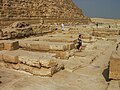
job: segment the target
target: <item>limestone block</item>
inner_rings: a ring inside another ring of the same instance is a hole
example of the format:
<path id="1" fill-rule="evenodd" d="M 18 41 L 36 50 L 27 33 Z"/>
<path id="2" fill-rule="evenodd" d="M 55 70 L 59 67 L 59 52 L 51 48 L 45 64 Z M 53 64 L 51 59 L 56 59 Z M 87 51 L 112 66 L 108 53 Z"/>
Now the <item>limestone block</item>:
<path id="1" fill-rule="evenodd" d="M 64 69 L 64 65 L 63 64 L 61 65 L 57 65 L 53 67 L 48 69 L 49 68 L 43 68 L 39 69 L 37 68 L 33 68 L 33 70 L 31 72 L 32 74 L 42 76 L 51 76 L 57 72 L 59 72 L 59 71 Z"/>
<path id="2" fill-rule="evenodd" d="M 19 40 L 19 46 L 23 48 L 27 47 L 27 44 L 25 40 L 21 40 L 20 42 Z"/>
<path id="3" fill-rule="evenodd" d="M 110 65 L 109 78 L 112 79 L 120 79 L 120 58 L 119 60 L 115 59 L 117 60 L 110 60 Z"/>
<path id="4" fill-rule="evenodd" d="M 41 63 L 37 61 L 39 59 L 34 57 L 35 56 L 30 57 L 32 56 L 26 56 L 20 55 L 19 57 L 19 61 L 22 62 L 22 63 L 27 65 L 36 67 L 41 68 Z"/>
<path id="5" fill-rule="evenodd" d="M 3 50 L 4 48 L 4 43 L 0 42 L 0 50 Z"/>
<path id="6" fill-rule="evenodd" d="M 66 42 L 71 43 L 72 42 L 76 42 L 76 38 L 74 38 L 66 37 L 62 35 L 60 36 L 47 36 L 39 37 L 39 40 L 42 41 L 57 42 Z"/>
<path id="7" fill-rule="evenodd" d="M 74 48 L 74 43 L 66 43 L 54 42 L 40 41 L 19 41 L 19 45 L 23 48 L 24 48 L 32 50 L 45 51 L 50 51 L 48 50 L 55 51 L 63 51 L 70 50 Z"/>
<path id="8" fill-rule="evenodd" d="M 4 49 L 7 50 L 14 50 L 19 49 L 19 42 L 17 41 L 4 41 Z"/>
<path id="9" fill-rule="evenodd" d="M 16 51 L 11 51 L 11 55 L 12 54 L 17 55 L 19 60 L 19 62 L 20 62 L 27 65 L 36 67 L 41 68 L 41 66 L 46 67 L 51 67 L 52 65 L 56 65 L 57 64 L 55 60 L 55 57 L 56 55 L 52 53 L 48 53 L 38 52 L 34 52 L 22 50 L 14 50 Z M 10 51 L 6 51 L 9 52 L 10 52 Z"/>
<path id="10" fill-rule="evenodd" d="M 55 51 L 53 50 L 58 51 L 66 51 L 67 49 L 67 45 L 59 43 L 50 43 L 50 50 L 51 50 Z"/>
<path id="11" fill-rule="evenodd" d="M 49 51 L 49 44 L 46 42 L 44 42 L 40 41 L 42 42 L 34 41 L 19 41 L 19 45 L 23 48 L 29 49 L 32 50 L 45 51 Z"/>
<path id="12" fill-rule="evenodd" d="M 3 36 L 3 32 L 0 28 L 0 40 Z"/>
<path id="13" fill-rule="evenodd" d="M 45 47 L 44 49 L 45 45 L 39 45 L 39 43 L 32 43 L 34 42 L 27 44 L 27 47 L 28 45 L 30 49 L 35 50 L 43 50 L 41 49 L 47 50 Z M 49 51 L 49 48 L 48 49 Z"/>
<path id="14" fill-rule="evenodd" d="M 36 68 L 32 68 L 34 69 L 30 72 L 34 75 L 43 76 L 52 76 L 51 71 L 51 69 L 43 68 L 40 69 Z"/>
<path id="15" fill-rule="evenodd" d="M 109 69 L 110 67 L 109 72 L 109 78 L 112 79 L 120 79 L 120 57 L 117 53 L 113 53 L 111 57 L 110 64 Z"/>
<path id="16" fill-rule="evenodd" d="M 69 50 L 71 51 L 50 51 L 51 53 L 55 53 L 57 58 L 63 59 L 67 59 L 72 56 L 74 55 L 75 51 L 73 50 Z"/>
<path id="17" fill-rule="evenodd" d="M 39 50 L 49 51 L 50 49 L 49 45 L 47 44 L 49 43 L 43 42 L 39 42 Z"/>
<path id="18" fill-rule="evenodd" d="M 92 39 L 92 37 L 88 35 L 82 35 L 82 39 Z"/>
<path id="19" fill-rule="evenodd" d="M 10 52 L 4 52 L 3 51 L 2 56 L 3 61 L 10 63 L 18 63 L 19 62 L 18 57 L 18 55 L 16 55 Z"/>
<path id="20" fill-rule="evenodd" d="M 4 60 L 3 59 L 3 55 L 1 51 L 0 52 L 0 61 Z"/>
<path id="21" fill-rule="evenodd" d="M 3 65 L 7 67 L 7 68 L 19 70 L 25 71 L 30 73 L 34 75 L 41 76 L 51 76 L 57 72 L 59 72 L 59 71 L 64 69 L 64 65 L 62 64 L 60 64 L 50 68 L 45 68 L 43 67 L 39 68 L 30 66 L 23 64 L 5 64 L 7 63 L 3 64 L 0 63 L 0 65 Z"/>
<path id="22" fill-rule="evenodd" d="M 70 50 L 75 49 L 75 43 L 68 43 L 67 46 L 67 50 Z"/>
<path id="23" fill-rule="evenodd" d="M 22 70 L 27 72 L 31 72 L 33 69 L 34 68 L 24 64 L 20 64 L 14 65 L 16 64 L 10 64 L 10 65 L 9 69 L 10 67 L 17 70 Z"/>
<path id="24" fill-rule="evenodd" d="M 54 66 L 58 64 L 55 60 L 55 58 L 56 54 L 46 53 L 35 52 L 20 50 L 16 50 L 12 51 L 2 51 L 0 52 L 0 56 L 1 60 L 3 60 L 7 62 L 13 63 L 17 63 L 20 62 L 27 65 L 36 67 L 41 68 L 41 66 L 49 68 L 50 67 Z"/>
<path id="25" fill-rule="evenodd" d="M 38 54 L 40 55 L 34 55 L 30 54 L 26 55 L 20 55 L 19 58 L 20 62 L 22 62 L 22 63 L 27 65 L 36 67 L 41 68 L 41 65 L 43 67 L 47 67 L 48 68 L 52 66 L 53 64 L 56 65 L 57 65 L 57 62 L 56 62 L 51 59 L 53 58 L 48 56 L 51 54 L 47 54 L 49 55 L 45 58 L 45 57 L 41 55 L 41 53 Z M 36 52 L 35 54 L 37 54 Z M 44 53 L 44 55 L 45 55 L 45 54 Z"/>

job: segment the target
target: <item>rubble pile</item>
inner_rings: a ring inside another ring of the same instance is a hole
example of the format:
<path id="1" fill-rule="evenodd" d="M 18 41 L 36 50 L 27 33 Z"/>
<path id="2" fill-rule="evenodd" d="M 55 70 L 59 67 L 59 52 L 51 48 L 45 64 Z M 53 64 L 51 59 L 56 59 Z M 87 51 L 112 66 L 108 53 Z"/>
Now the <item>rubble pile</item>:
<path id="1" fill-rule="evenodd" d="M 49 33 L 53 33 L 51 32 L 55 31 L 55 27 L 54 26 L 46 25 L 42 24 L 44 25 L 41 24 L 37 25 L 39 24 L 30 25 L 29 23 L 22 21 L 17 21 L 19 22 L 15 22 L 12 24 L 3 29 L 0 29 L 0 38 L 1 40 L 10 39 L 21 38 L 28 37 L 34 35 L 43 35 Z"/>
<path id="2" fill-rule="evenodd" d="M 5 28 L 1 30 L 2 36 L 1 34 L 1 39 L 13 39 L 18 38 L 25 37 L 29 36 L 33 34 L 33 31 L 31 26 L 25 22 L 21 22 L 23 21 L 19 22 L 16 22 Z"/>

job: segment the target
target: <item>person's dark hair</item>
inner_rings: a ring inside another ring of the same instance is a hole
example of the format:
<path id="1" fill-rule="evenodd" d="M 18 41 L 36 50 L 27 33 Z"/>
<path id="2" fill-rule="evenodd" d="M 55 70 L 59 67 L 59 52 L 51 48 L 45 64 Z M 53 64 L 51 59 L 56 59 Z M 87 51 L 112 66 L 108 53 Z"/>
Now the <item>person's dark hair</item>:
<path id="1" fill-rule="evenodd" d="M 79 37 L 81 37 L 81 34 L 79 34 Z"/>

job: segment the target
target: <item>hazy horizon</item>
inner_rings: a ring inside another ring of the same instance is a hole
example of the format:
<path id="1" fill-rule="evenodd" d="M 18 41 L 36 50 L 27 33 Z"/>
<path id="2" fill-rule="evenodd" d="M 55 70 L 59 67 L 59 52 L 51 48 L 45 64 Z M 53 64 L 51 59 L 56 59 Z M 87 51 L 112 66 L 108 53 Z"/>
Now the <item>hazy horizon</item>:
<path id="1" fill-rule="evenodd" d="M 120 0 L 73 0 L 78 7 L 83 10 L 84 15 L 92 18 L 113 18 L 120 19 L 120 9 L 119 11 L 120 7 Z"/>

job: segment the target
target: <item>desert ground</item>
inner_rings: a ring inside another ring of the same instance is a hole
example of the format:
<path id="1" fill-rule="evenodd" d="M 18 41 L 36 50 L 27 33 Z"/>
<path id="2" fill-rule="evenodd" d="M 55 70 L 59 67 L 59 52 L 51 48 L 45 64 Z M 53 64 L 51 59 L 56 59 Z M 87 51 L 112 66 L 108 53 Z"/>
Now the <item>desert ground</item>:
<path id="1" fill-rule="evenodd" d="M 27 24 L 23 22 L 18 22 L 6 27 L 1 29 L 0 38 L 0 82 L 1 80 L 0 86 L 0 90 L 120 90 L 120 20 L 112 19 L 92 18 L 92 23 L 88 25 L 65 25 L 65 30 L 61 31 L 60 25 L 51 25 L 31 24 Z M 76 48 L 76 41 L 80 33 L 82 36 L 82 50 L 79 52 Z M 6 33 L 8 30 L 10 33 Z M 98 26 L 95 24 L 98 23 Z"/>

